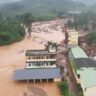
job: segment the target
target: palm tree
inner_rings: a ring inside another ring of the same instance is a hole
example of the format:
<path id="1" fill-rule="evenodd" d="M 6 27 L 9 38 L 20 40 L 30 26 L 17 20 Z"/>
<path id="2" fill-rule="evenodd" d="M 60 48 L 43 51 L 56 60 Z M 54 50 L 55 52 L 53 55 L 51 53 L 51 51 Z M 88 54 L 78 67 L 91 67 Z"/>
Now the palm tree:
<path id="1" fill-rule="evenodd" d="M 29 38 L 31 36 L 32 28 L 32 24 L 34 20 L 34 18 L 33 18 L 31 13 L 25 13 L 23 16 L 23 23 L 27 29 L 28 34 L 29 32 Z"/>
<path id="2" fill-rule="evenodd" d="M 45 44 L 46 49 L 48 49 L 50 45 L 51 45 L 56 48 L 57 48 L 58 44 L 57 46 L 57 43 L 53 43 L 52 41 L 48 41 L 47 44 Z"/>

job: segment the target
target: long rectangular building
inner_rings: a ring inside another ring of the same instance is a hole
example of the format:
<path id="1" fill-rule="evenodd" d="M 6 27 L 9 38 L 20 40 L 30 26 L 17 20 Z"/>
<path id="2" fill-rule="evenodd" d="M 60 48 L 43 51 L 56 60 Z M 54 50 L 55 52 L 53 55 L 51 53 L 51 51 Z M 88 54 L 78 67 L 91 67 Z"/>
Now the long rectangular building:
<path id="1" fill-rule="evenodd" d="M 89 58 L 88 58 L 87 54 L 82 50 L 84 49 L 82 49 L 78 46 L 73 48 L 69 51 L 69 55 L 70 63 L 73 69 L 74 74 L 76 78 L 78 84 L 80 84 L 83 90 L 84 96 L 96 96 L 96 62 L 93 60 Z"/>
<path id="2" fill-rule="evenodd" d="M 39 80 L 43 81 L 44 80 L 48 80 L 46 81 L 51 80 L 56 81 L 60 81 L 61 76 L 60 73 L 60 69 L 58 68 L 50 68 L 52 69 L 48 68 L 49 69 L 42 68 L 44 69 L 34 69 L 28 70 L 30 69 L 25 70 L 27 69 L 23 70 L 25 69 L 20 70 L 16 70 L 14 73 L 13 78 L 13 80 L 19 81 L 20 80 L 35 80 L 33 81 Z"/>

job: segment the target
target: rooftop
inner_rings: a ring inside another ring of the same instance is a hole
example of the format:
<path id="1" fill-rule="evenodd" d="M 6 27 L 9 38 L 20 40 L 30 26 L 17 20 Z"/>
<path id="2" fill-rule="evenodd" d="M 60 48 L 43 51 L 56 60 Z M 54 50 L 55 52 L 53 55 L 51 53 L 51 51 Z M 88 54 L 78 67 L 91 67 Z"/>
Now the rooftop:
<path id="1" fill-rule="evenodd" d="M 82 83 L 84 88 L 88 88 L 96 86 L 96 69 L 92 68 L 82 68 L 82 70 L 78 70 L 77 73 L 80 74 L 81 83 Z"/>
<path id="2" fill-rule="evenodd" d="M 29 69 L 19 70 L 15 70 L 13 76 L 13 80 L 27 80 L 40 79 L 53 79 L 54 78 L 59 79 L 61 77 L 60 73 L 60 69 L 58 68 L 49 68 L 45 69 L 41 68 L 43 69 Z"/>
<path id="3" fill-rule="evenodd" d="M 57 54 L 55 52 L 51 52 L 51 54 L 49 51 L 45 50 L 27 50 L 26 52 L 26 56 L 38 55 L 42 55 L 53 54 Z"/>
<path id="4" fill-rule="evenodd" d="M 68 43 L 67 48 L 73 48 L 77 46 L 76 44 L 69 44 Z"/>
<path id="5" fill-rule="evenodd" d="M 85 53 L 83 49 L 78 46 L 77 46 L 73 48 L 71 48 L 71 50 L 72 54 L 75 59 L 78 58 L 88 58 L 87 54 Z"/>
<path id="6" fill-rule="evenodd" d="M 74 59 L 74 62 L 76 63 L 74 63 L 77 69 L 77 74 L 80 74 L 80 78 L 81 84 L 82 84 L 84 88 L 89 88 L 95 86 L 96 86 L 96 62 L 94 60 L 87 58 L 77 58 L 79 59 Z"/>
<path id="7" fill-rule="evenodd" d="M 96 68 L 96 62 L 94 60 L 87 58 L 80 58 L 78 59 L 74 59 L 75 64 L 77 69 L 80 69 L 85 67 L 88 68 Z M 96 70 L 95 69 L 95 71 L 96 71 Z"/>
<path id="8" fill-rule="evenodd" d="M 72 34 L 72 33 L 77 35 L 78 33 L 79 32 L 74 29 L 67 29 L 68 32 Z"/>

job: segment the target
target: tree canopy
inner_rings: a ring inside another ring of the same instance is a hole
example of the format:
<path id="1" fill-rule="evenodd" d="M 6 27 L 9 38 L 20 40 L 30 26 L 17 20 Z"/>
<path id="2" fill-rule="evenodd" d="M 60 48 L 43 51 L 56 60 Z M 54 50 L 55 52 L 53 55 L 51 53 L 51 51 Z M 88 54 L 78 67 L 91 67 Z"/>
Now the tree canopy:
<path id="1" fill-rule="evenodd" d="M 32 29 L 32 24 L 34 20 L 35 22 L 35 20 L 31 13 L 25 13 L 23 16 L 23 23 L 27 29 L 29 33 L 29 37 L 31 35 Z"/>
<path id="2" fill-rule="evenodd" d="M 87 37 L 87 42 L 90 46 L 91 45 L 95 42 L 96 42 L 96 32 L 92 32 L 88 34 Z"/>
<path id="3" fill-rule="evenodd" d="M 10 44 L 14 42 L 16 42 L 23 39 L 25 35 L 25 30 L 24 29 L 19 22 L 13 20 L 9 20 L 7 19 L 0 22 L 0 45 L 5 45 Z"/>

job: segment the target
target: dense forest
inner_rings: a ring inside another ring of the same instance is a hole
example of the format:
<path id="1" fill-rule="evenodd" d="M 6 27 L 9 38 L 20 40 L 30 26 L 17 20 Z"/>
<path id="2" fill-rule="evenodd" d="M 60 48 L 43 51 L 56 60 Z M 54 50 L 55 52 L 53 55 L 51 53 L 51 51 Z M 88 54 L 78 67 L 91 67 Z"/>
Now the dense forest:
<path id="1" fill-rule="evenodd" d="M 28 14 L 28 12 L 32 13 L 35 17 L 40 18 L 38 17 L 43 17 L 47 18 L 45 17 L 51 18 L 55 17 L 60 13 L 62 12 L 63 14 L 70 11 L 76 10 L 77 6 L 80 10 L 82 10 L 87 6 L 81 3 L 77 3 L 70 0 L 21 0 L 17 2 L 8 3 L 1 6 L 0 11 L 1 12 L 5 15 L 10 16 L 16 15 L 20 14 L 19 15 L 23 14 L 27 12 Z"/>
<path id="2" fill-rule="evenodd" d="M 13 19 L 5 18 L 1 17 L 0 20 L 0 46 L 3 45 L 7 45 L 12 43 L 15 42 L 19 41 L 23 39 L 25 35 L 25 31 L 23 27 L 22 28 L 21 23 Z"/>

